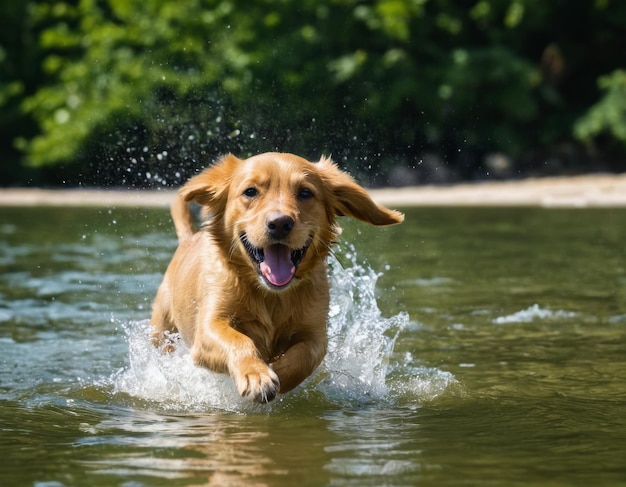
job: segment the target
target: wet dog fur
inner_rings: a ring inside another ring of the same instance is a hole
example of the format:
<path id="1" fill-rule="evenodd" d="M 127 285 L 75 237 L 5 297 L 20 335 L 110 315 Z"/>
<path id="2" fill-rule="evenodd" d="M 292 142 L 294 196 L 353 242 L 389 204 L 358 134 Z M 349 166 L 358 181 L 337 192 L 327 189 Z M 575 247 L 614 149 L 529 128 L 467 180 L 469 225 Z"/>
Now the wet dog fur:
<path id="1" fill-rule="evenodd" d="M 154 301 L 151 321 L 153 342 L 167 351 L 172 345 L 167 343 L 167 335 L 178 332 L 190 348 L 194 362 L 211 370 L 230 374 L 240 395 L 252 401 L 265 403 L 293 389 L 313 372 L 325 356 L 327 345 L 326 327 L 329 303 L 329 286 L 327 274 L 327 257 L 340 230 L 337 224 L 337 216 L 349 216 L 374 225 L 399 224 L 404 218 L 401 213 L 377 205 L 362 187 L 326 157 L 314 163 L 292 154 L 266 153 L 243 160 L 229 154 L 187 182 L 181 189 L 171 208 L 179 244 L 165 274 Z M 190 205 L 191 201 L 201 205 L 208 218 L 196 232 Z"/>

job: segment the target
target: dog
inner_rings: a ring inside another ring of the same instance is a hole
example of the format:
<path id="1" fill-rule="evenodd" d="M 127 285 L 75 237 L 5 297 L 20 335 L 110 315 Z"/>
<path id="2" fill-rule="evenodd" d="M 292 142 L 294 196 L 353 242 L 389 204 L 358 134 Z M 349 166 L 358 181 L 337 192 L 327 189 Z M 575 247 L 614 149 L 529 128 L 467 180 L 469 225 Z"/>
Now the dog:
<path id="1" fill-rule="evenodd" d="M 180 190 L 170 209 L 179 243 L 156 294 L 151 318 L 153 343 L 167 353 L 174 346 L 167 337 L 176 332 L 190 348 L 193 361 L 213 371 L 230 374 L 240 395 L 253 402 L 266 403 L 296 387 L 314 371 L 324 358 L 327 347 L 326 325 L 329 308 L 329 285 L 327 271 L 327 258 L 340 231 L 337 216 L 349 216 L 379 227 L 403 222 L 404 214 L 377 205 L 364 189 L 325 156 L 315 163 L 288 153 L 265 153 L 241 160 L 230 153 L 188 181 Z M 190 202 L 200 204 L 205 214 L 203 223 L 196 232 Z"/>

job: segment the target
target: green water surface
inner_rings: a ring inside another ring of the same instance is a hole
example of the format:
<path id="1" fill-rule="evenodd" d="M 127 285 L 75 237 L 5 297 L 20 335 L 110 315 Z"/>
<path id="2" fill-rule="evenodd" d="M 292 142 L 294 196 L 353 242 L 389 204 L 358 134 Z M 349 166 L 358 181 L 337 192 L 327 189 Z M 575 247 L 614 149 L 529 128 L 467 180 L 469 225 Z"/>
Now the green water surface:
<path id="1" fill-rule="evenodd" d="M 125 323 L 149 318 L 152 298 L 176 243 L 166 210 L 67 208 L 0 208 L 0 486 L 185 486 L 189 485 L 312 486 L 514 485 L 569 486 L 626 486 L 626 210 L 622 209 L 436 208 L 407 209 L 404 224 L 383 229 L 345 220 L 341 246 L 352 244 L 359 260 L 381 273 L 376 290 L 378 303 L 384 317 L 407 313 L 410 323 L 398 335 L 389 365 L 390 396 L 356 401 L 326 397 L 312 383 L 283 398 L 277 406 L 249 411 L 191 410 L 144 400 L 116 391 L 111 376 L 129 366 L 129 344 L 122 329 Z M 442 388 L 441 374 L 454 378 Z M 344 252 L 337 259 L 348 265 Z"/>

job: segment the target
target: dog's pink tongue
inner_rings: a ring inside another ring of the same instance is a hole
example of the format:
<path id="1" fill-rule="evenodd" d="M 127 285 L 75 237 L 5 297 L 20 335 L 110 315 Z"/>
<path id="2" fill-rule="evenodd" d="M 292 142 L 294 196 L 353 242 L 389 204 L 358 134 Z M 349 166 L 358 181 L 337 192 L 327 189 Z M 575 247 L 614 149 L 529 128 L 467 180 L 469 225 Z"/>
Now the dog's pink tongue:
<path id="1" fill-rule="evenodd" d="M 264 277 L 273 285 L 279 287 L 283 286 L 289 283 L 295 274 L 295 267 L 291 259 L 291 251 L 287 246 L 280 244 L 274 244 L 264 249 L 264 260 L 260 265 L 261 271 Z"/>

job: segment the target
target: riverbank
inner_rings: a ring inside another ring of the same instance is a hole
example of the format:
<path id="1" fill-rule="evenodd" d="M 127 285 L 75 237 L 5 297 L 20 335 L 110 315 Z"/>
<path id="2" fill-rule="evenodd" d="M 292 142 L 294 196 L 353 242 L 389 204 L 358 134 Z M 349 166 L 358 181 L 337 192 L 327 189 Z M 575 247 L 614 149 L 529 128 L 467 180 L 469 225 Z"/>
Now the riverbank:
<path id="1" fill-rule="evenodd" d="M 397 188 L 371 189 L 370 193 L 377 202 L 385 205 L 398 207 L 417 206 L 526 206 L 559 207 L 626 207 L 626 173 L 618 175 L 603 174 L 563 177 L 530 178 L 522 180 L 466 183 L 452 185 L 431 185 Z M 44 189 L 34 188 L 2 188 L 0 192 L 0 206 L 87 206 L 110 207 L 168 207 L 176 194 L 175 190 Z"/>

